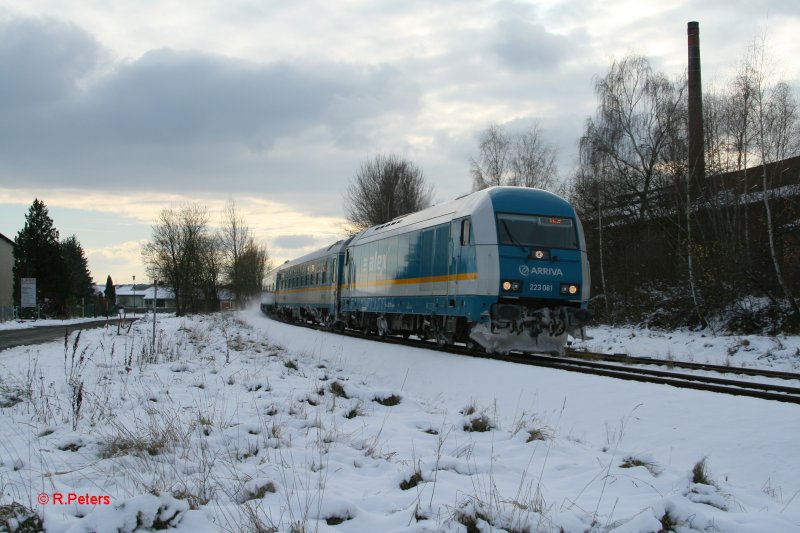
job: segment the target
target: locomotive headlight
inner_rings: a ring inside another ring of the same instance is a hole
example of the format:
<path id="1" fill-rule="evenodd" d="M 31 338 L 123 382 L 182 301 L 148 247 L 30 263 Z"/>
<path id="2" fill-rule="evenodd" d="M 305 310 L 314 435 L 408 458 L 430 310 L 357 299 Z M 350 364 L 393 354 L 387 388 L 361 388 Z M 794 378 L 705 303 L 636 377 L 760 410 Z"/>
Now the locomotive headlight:
<path id="1" fill-rule="evenodd" d="M 580 289 L 577 284 L 560 284 L 560 294 L 565 295 L 574 296 L 578 294 Z"/>
<path id="2" fill-rule="evenodd" d="M 510 291 L 512 286 L 511 282 L 509 281 L 505 281 L 502 283 L 502 287 L 504 291 Z"/>
<path id="3" fill-rule="evenodd" d="M 522 284 L 521 281 L 515 280 L 504 280 L 501 284 L 502 290 L 508 292 L 520 292 L 522 288 Z"/>

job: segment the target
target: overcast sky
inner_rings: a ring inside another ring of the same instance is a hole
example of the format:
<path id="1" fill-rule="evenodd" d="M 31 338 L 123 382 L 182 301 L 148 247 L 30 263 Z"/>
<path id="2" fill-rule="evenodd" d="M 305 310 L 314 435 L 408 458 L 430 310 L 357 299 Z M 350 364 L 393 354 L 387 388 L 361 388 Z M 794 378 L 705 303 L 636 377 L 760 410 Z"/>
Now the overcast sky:
<path id="1" fill-rule="evenodd" d="M 379 153 L 397 153 L 420 165 L 440 202 L 470 191 L 469 158 L 476 153 L 477 135 L 492 122 L 521 130 L 536 121 L 557 150 L 564 177 L 574 168 L 581 128 L 596 106 L 593 81 L 607 72 L 612 60 L 633 52 L 645 55 L 655 68 L 675 78 L 686 70 L 686 22 L 699 20 L 704 89 L 723 87 L 754 40 L 763 35 L 780 77 L 797 87 L 800 76 L 800 9 L 786 0 L 715 0 L 700 2 L 671 0 L 487 1 L 462 0 L 344 1 L 196 0 L 192 2 L 116 0 L 0 0 L 0 232 L 13 239 L 24 223 L 24 216 L 35 197 L 44 201 L 63 238 L 74 233 L 87 252 L 92 273 L 100 283 L 110 274 L 117 283 L 146 279 L 139 252 L 160 209 L 189 201 L 205 204 L 215 218 L 228 198 L 233 198 L 277 261 L 297 256 L 341 237 L 343 190 L 361 162 Z"/>

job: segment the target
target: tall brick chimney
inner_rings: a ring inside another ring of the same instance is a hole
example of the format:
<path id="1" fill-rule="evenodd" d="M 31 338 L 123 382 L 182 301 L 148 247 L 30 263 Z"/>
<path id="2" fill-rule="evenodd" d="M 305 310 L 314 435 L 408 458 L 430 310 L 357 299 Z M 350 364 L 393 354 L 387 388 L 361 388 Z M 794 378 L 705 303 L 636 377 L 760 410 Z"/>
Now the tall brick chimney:
<path id="1" fill-rule="evenodd" d="M 688 165 L 690 183 L 696 184 L 705 176 L 703 117 L 699 33 L 699 22 L 693 21 L 688 23 L 688 146 L 689 158 Z"/>

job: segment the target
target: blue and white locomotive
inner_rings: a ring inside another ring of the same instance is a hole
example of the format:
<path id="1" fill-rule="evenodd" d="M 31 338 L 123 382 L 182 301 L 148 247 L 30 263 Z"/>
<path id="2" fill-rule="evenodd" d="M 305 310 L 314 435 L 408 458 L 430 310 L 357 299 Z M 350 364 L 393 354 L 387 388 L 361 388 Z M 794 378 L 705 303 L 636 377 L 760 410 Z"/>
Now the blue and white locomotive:
<path id="1" fill-rule="evenodd" d="M 365 334 L 415 336 L 434 340 L 440 345 L 461 342 L 493 352 L 561 352 L 569 334 L 577 335 L 589 319 L 589 268 L 582 226 L 573 208 L 564 199 L 543 190 L 515 187 L 491 187 L 365 230 L 355 236 L 271 270 L 262 302 L 263 312 L 292 320 L 308 320 L 334 327 L 362 330 Z"/>

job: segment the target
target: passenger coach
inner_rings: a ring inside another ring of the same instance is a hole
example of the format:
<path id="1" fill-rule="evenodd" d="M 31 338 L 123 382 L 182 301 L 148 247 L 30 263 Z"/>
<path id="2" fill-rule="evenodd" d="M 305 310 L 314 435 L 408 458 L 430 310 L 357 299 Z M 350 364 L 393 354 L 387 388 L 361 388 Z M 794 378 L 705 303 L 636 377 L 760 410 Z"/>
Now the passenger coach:
<path id="1" fill-rule="evenodd" d="M 285 263 L 269 272 L 266 277 L 266 289 L 262 295 L 261 306 L 262 311 L 289 321 L 305 320 L 330 326 L 334 325 L 339 311 L 339 290 L 345 249 L 350 239 L 340 241 L 302 257 Z"/>

